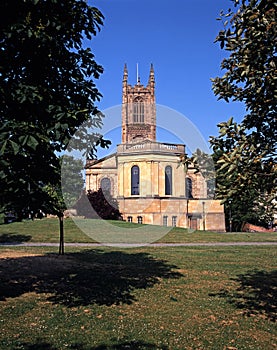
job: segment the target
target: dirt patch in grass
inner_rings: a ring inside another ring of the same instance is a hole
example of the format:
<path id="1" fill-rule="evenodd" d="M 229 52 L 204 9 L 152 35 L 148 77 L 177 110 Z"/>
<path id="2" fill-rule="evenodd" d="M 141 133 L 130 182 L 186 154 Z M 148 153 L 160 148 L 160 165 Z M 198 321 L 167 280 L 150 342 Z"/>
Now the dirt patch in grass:
<path id="1" fill-rule="evenodd" d="M 29 267 L 28 263 L 33 259 L 30 258 L 34 257 L 34 261 L 36 262 L 32 268 L 33 272 L 36 273 L 51 269 L 53 273 L 58 269 L 66 269 L 75 264 L 75 262 L 67 256 L 58 256 L 57 254 L 53 254 L 43 255 L 39 253 L 34 253 L 26 251 L 20 250 L 9 250 L 5 251 L 0 251 L 0 259 L 9 260 L 11 263 L 14 258 L 14 262 L 18 268 L 19 272 L 23 267 L 23 269 Z M 7 274 L 10 272 L 17 272 L 8 270 L 4 272 Z M 0 260 L 0 268 L 2 264 Z M 12 265 L 10 270 L 13 270 Z M 23 259 L 25 258 L 29 258 L 31 259 Z"/>
<path id="2" fill-rule="evenodd" d="M 13 258 L 17 258 L 31 256 L 38 256 L 42 254 L 35 253 L 31 253 L 26 251 L 16 250 L 3 250 L 5 251 L 0 251 L 0 259 Z"/>

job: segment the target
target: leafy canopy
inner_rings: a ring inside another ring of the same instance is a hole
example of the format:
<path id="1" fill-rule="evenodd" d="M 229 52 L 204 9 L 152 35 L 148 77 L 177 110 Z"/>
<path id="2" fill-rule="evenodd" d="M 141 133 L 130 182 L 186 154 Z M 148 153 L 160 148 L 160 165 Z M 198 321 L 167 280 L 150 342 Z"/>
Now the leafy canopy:
<path id="1" fill-rule="evenodd" d="M 0 182 L 3 206 L 15 204 L 20 206 L 17 195 L 21 194 L 21 200 L 32 193 L 33 200 L 40 191 L 43 184 L 51 184 L 55 186 L 59 181 L 60 173 L 60 163 L 57 154 L 65 149 L 70 139 L 80 125 L 86 121 L 93 127 L 101 127 L 103 117 L 94 104 L 102 97 L 95 85 L 95 79 L 98 79 L 103 70 L 96 62 L 90 47 L 85 47 L 84 43 L 93 38 L 103 25 L 103 16 L 100 11 L 83 0 L 3 0 L 0 4 L 0 120 Z M 104 147 L 108 145 L 106 140 L 99 141 L 99 135 L 80 133 L 79 148 L 84 149 L 84 143 L 88 143 L 92 149 L 96 142 Z"/>
<path id="2" fill-rule="evenodd" d="M 277 39 L 276 20 L 276 2 L 272 0 L 233 0 L 235 11 L 231 9 L 226 13 L 222 12 L 220 18 L 224 24 L 224 29 L 220 31 L 216 39 L 220 46 L 228 52 L 229 56 L 222 61 L 221 68 L 225 71 L 223 76 L 213 79 L 213 89 L 218 98 L 228 101 L 237 101 L 245 103 L 246 113 L 241 123 L 237 123 L 231 118 L 227 121 L 219 124 L 219 136 L 212 137 L 210 141 L 217 160 L 217 176 L 219 196 L 225 201 L 229 199 L 242 198 L 247 199 L 244 194 L 249 193 L 249 198 L 258 198 L 258 203 L 254 203 L 254 208 L 258 205 L 271 208 L 271 218 L 274 210 L 274 197 L 276 197 L 276 143 L 277 139 L 276 106 L 277 97 L 276 78 L 277 65 L 276 46 Z"/>

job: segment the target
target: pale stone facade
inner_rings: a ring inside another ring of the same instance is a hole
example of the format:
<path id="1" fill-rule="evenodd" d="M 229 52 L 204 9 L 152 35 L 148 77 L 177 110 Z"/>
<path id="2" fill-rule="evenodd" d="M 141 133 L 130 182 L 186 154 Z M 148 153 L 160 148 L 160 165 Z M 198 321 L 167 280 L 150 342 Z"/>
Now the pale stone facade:
<path id="1" fill-rule="evenodd" d="M 86 189 L 97 190 L 101 187 L 109 190 L 118 201 L 120 210 L 125 220 L 135 222 L 149 224 L 184 227 L 194 229 L 225 231 L 224 209 L 218 200 L 207 199 L 207 183 L 200 173 L 195 174 L 194 169 L 189 169 L 186 173 L 179 163 L 179 156 L 185 153 L 185 145 L 156 142 L 156 115 L 154 70 L 151 64 L 149 79 L 147 86 L 141 85 L 139 78 L 135 86 L 128 85 L 128 76 L 127 67 L 124 68 L 123 83 L 122 126 L 122 144 L 117 146 L 117 152 L 100 160 L 88 161 L 86 168 Z"/>

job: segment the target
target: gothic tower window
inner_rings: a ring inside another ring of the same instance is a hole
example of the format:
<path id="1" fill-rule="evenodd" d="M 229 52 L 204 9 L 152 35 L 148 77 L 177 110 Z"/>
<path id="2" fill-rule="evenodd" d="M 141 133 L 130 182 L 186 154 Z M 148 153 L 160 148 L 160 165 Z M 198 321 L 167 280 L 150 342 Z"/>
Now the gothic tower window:
<path id="1" fill-rule="evenodd" d="M 131 195 L 139 195 L 139 188 L 140 178 L 139 167 L 135 165 L 131 169 Z"/>
<path id="2" fill-rule="evenodd" d="M 170 166 L 166 166 L 165 171 L 165 195 L 172 195 L 172 167 Z"/>
<path id="3" fill-rule="evenodd" d="M 144 103 L 142 99 L 139 98 L 135 100 L 133 104 L 133 122 L 136 123 L 144 123 Z"/>
<path id="4" fill-rule="evenodd" d="M 189 199 L 193 198 L 192 193 L 192 179 L 187 177 L 186 180 L 185 186 L 186 192 L 186 198 L 190 198 Z"/>
<path id="5" fill-rule="evenodd" d="M 110 193 L 111 191 L 111 182 L 109 178 L 105 177 L 101 179 L 101 181 L 100 186 L 102 190 Z"/>

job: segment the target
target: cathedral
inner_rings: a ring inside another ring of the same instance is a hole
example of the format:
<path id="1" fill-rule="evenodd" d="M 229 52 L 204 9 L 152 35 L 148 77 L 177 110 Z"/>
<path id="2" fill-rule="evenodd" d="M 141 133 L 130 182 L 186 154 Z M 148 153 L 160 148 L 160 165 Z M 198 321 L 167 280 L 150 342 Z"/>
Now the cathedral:
<path id="1" fill-rule="evenodd" d="M 195 169 L 189 169 L 185 171 L 183 166 L 180 166 L 180 156 L 185 153 L 186 146 L 182 144 L 176 144 L 156 141 L 156 119 L 155 78 L 153 65 L 151 65 L 147 86 L 142 85 L 139 78 L 134 86 L 128 84 L 128 70 L 125 64 L 123 77 L 122 106 L 121 144 L 117 145 L 117 152 L 98 160 L 89 160 L 86 165 L 86 190 L 95 190 L 102 189 L 110 192 L 113 197 L 117 199 L 124 220 L 129 222 L 158 225 L 182 227 L 192 229 L 225 231 L 224 208 L 220 201 L 207 197 L 207 183 L 201 173 L 195 173 Z"/>

